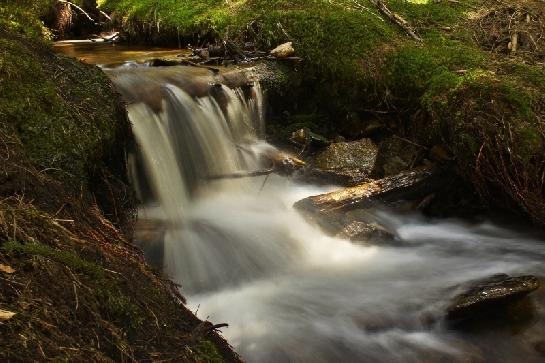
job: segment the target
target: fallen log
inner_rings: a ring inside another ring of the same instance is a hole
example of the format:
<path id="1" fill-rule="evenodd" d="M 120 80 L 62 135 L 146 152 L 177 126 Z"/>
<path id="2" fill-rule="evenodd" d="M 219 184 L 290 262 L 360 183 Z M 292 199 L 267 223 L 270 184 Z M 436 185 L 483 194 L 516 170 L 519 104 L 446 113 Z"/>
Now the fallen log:
<path id="1" fill-rule="evenodd" d="M 397 175 L 342 189 L 333 192 L 306 198 L 299 201 L 293 205 L 297 209 L 315 214 L 329 215 L 352 209 L 361 208 L 367 208 L 372 206 L 378 202 L 385 202 L 400 199 L 416 199 L 421 198 L 427 195 L 440 184 L 437 182 L 438 170 L 434 167 L 422 167 L 415 169 L 402 172 Z"/>

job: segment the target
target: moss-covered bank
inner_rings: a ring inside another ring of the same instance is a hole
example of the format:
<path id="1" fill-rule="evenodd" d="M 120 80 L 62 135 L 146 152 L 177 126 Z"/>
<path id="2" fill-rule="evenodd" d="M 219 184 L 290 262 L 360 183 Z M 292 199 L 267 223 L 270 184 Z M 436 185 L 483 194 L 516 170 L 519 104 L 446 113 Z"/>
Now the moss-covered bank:
<path id="1" fill-rule="evenodd" d="M 322 132 L 340 133 L 351 138 L 358 138 L 368 121 L 379 120 L 387 124 L 391 131 L 430 147 L 436 144 L 446 145 L 455 156 L 460 174 L 470 181 L 489 204 L 523 211 L 539 224 L 545 224 L 545 144 L 543 110 L 545 85 L 542 81 L 545 74 L 539 63 L 542 52 L 539 36 L 531 37 L 533 28 L 541 32 L 541 21 L 545 16 L 545 10 L 540 2 L 530 0 L 511 5 L 485 0 L 471 0 L 460 2 L 417 0 L 388 0 L 387 5 L 415 26 L 423 42 L 414 41 L 381 15 L 370 0 L 347 1 L 303 0 L 198 0 L 194 1 L 100 0 L 102 8 L 113 13 L 128 32 L 136 35 L 146 33 L 148 39 L 173 39 L 180 36 L 195 40 L 231 39 L 241 41 L 254 41 L 264 50 L 290 39 L 304 62 L 290 75 L 292 87 L 286 91 L 289 95 L 276 105 L 278 120 L 284 130 L 309 124 Z M 518 28 L 526 37 L 519 53 L 508 51 L 508 39 Z M 516 21 L 507 29 L 501 28 L 504 20 L 492 21 L 505 13 Z"/>
<path id="2" fill-rule="evenodd" d="M 176 287 L 146 265 L 140 252 L 129 244 L 126 237 L 134 218 L 134 204 L 126 179 L 124 153 L 129 144 L 130 129 L 123 104 L 100 69 L 54 54 L 44 39 L 47 33 L 36 16 L 47 10 L 49 5 L 30 1 L 23 5 L 0 5 L 0 173 L 0 316 L 0 361 L 7 361 L 179 361 L 202 362 L 237 361 L 237 357 L 209 323 L 202 322 L 186 309 Z M 5 311 L 16 314 L 6 319 Z"/>

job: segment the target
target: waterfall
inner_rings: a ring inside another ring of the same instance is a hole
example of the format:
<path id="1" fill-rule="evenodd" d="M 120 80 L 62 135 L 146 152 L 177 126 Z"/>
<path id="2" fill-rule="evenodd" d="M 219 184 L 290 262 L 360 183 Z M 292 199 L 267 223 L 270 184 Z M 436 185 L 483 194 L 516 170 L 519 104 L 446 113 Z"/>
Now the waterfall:
<path id="1" fill-rule="evenodd" d="M 219 176 L 258 170 L 266 167 L 260 160 L 260 153 L 273 147 L 259 140 L 264 130 L 263 94 L 259 83 L 255 82 L 247 87 L 232 89 L 224 85 L 212 82 L 208 75 L 201 76 L 200 81 L 193 78 L 190 83 L 182 74 L 181 80 L 173 81 L 172 74 L 163 69 L 141 69 L 110 71 L 110 75 L 129 103 L 127 108 L 137 146 L 137 155 L 132 156 L 132 178 L 141 200 L 147 200 L 140 210 L 140 218 L 160 220 L 166 230 L 160 242 L 162 253 L 160 260 L 167 273 L 183 283 L 188 292 L 201 291 L 228 285 L 254 277 L 262 272 L 283 266 L 289 258 L 279 253 L 280 249 L 258 243 L 247 235 L 228 231 L 203 215 L 194 216 L 200 204 L 206 202 L 206 195 L 233 186 L 229 180 L 211 181 Z M 191 95 L 187 89 L 182 89 L 189 83 L 201 90 L 208 86 L 207 93 L 198 97 Z M 237 180 L 236 189 L 243 190 L 252 185 L 252 181 Z"/>
<path id="2" fill-rule="evenodd" d="M 303 197 L 328 191 L 331 187 L 301 185 L 281 176 L 230 179 L 217 177 L 266 168 L 261 157 L 273 147 L 263 141 L 264 117 L 262 92 L 258 83 L 235 89 L 229 88 L 208 70 L 179 67 L 172 69 L 137 68 L 107 71 L 127 102 L 138 151 L 130 158 L 133 182 L 142 202 L 138 219 L 162 230 L 161 236 L 150 238 L 161 246 L 158 260 L 169 277 L 181 284 L 190 308 L 198 311 L 199 317 L 231 325 L 222 332 L 244 359 L 250 362 L 329 362 L 334 361 L 361 362 L 481 361 L 516 361 L 522 356 L 536 358 L 529 343 L 543 336 L 545 324 L 526 327 L 520 339 L 513 338 L 510 329 L 496 331 L 493 340 L 452 332 L 442 319 L 445 308 L 459 284 L 496 273 L 544 275 L 545 245 L 533 237 L 488 223 L 471 224 L 453 220 L 431 221 L 417 215 L 401 215 L 382 209 L 369 210 L 399 235 L 403 246 L 358 245 L 328 236 L 302 218 L 291 206 Z M 538 312 L 533 322 L 544 321 L 542 312 Z"/>

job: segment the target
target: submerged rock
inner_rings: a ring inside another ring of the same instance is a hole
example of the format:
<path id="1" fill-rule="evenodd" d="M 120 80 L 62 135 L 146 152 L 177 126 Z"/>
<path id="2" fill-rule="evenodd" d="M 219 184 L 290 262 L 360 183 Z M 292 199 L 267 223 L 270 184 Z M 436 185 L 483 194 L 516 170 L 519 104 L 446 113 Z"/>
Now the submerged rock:
<path id="1" fill-rule="evenodd" d="M 499 274 L 476 282 L 465 292 L 455 297 L 453 301 L 447 308 L 447 319 L 461 319 L 474 316 L 488 309 L 498 308 L 503 306 L 525 296 L 535 290 L 539 288 L 539 280 L 534 276 L 528 275 L 526 276 L 514 277 L 504 274 Z"/>
<path id="2" fill-rule="evenodd" d="M 336 237 L 349 240 L 355 242 L 362 242 L 364 243 L 386 241 L 394 241 L 396 238 L 395 234 L 387 229 L 383 226 L 377 223 L 368 223 L 361 221 L 350 221 L 341 231 L 336 234 Z"/>

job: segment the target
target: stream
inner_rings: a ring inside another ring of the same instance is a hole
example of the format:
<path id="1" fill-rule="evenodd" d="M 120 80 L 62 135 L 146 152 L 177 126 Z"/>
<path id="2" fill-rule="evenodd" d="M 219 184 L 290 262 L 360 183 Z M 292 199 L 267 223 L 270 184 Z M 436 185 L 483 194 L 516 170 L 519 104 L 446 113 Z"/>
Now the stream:
<path id="1" fill-rule="evenodd" d="M 474 222 L 451 219 L 429 219 L 415 212 L 401 214 L 380 206 L 372 210 L 373 217 L 398 235 L 401 242 L 396 246 L 363 245 L 327 236 L 291 207 L 295 202 L 305 197 L 335 190 L 336 186 L 317 186 L 298 183 L 288 177 L 274 175 L 249 178 L 215 178 L 222 175 L 260 170 L 267 167 L 263 154 L 275 149 L 264 141 L 266 99 L 258 82 L 235 90 L 218 83 L 210 70 L 189 67 L 146 67 L 143 59 L 176 53 L 171 49 L 154 50 L 121 48 L 107 44 L 58 45 L 59 51 L 102 65 L 128 103 L 128 110 L 139 151 L 128 158 L 132 181 L 142 202 L 139 212 L 140 235 L 136 238 L 152 262 L 163 267 L 167 275 L 180 284 L 189 307 L 199 318 L 230 325 L 221 332 L 245 361 L 256 362 L 545 362 L 545 291 L 543 287 L 522 300 L 501 317 L 455 326 L 445 320 L 445 308 L 459 291 L 459 284 L 498 273 L 545 276 L 545 238 L 527 228 L 485 220 Z M 205 88 L 207 95 L 195 98 Z"/>

